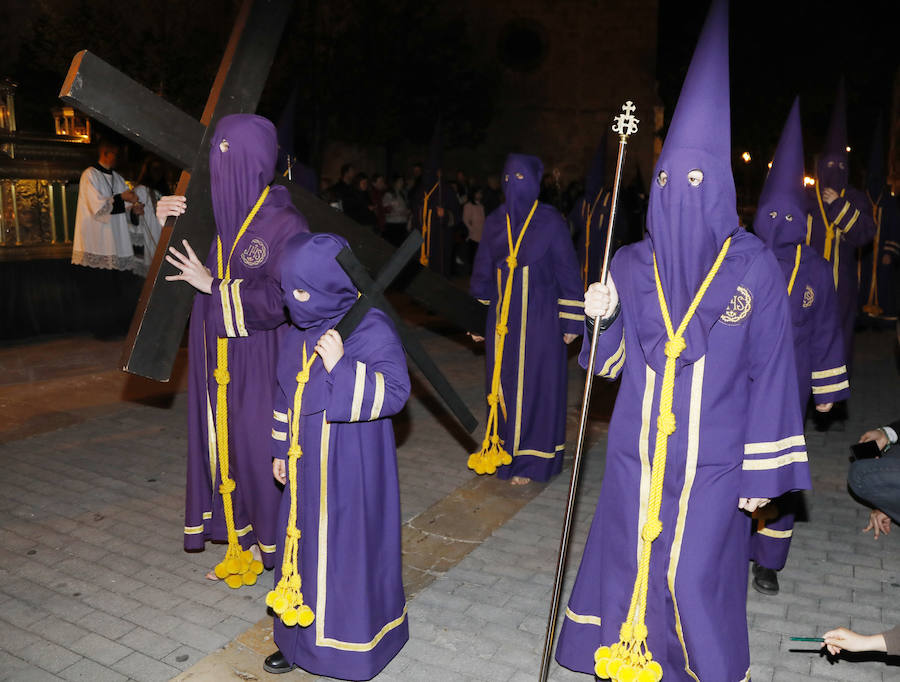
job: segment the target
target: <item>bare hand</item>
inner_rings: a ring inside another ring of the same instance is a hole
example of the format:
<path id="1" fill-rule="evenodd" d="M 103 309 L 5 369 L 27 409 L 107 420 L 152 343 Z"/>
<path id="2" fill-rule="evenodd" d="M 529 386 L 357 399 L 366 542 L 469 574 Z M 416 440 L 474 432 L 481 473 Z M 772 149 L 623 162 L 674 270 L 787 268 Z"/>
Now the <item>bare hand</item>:
<path id="1" fill-rule="evenodd" d="M 321 358 L 326 371 L 330 373 L 334 367 L 344 354 L 344 350 L 342 340 L 340 335 L 335 329 L 330 329 L 323 334 L 319 339 L 315 347 L 315 350 Z"/>
<path id="2" fill-rule="evenodd" d="M 882 264 L 885 265 L 890 265 L 892 260 L 892 258 L 890 254 L 886 254 L 882 256 Z"/>
<path id="3" fill-rule="evenodd" d="M 131 208 L 131 212 L 135 215 L 140 216 L 144 214 L 145 210 L 144 204 L 139 202 L 135 202 Z"/>
<path id="4" fill-rule="evenodd" d="M 887 435 L 882 429 L 874 429 L 866 432 L 860 436 L 859 443 L 875 441 L 880 450 L 884 450 L 888 446 L 889 442 Z"/>
<path id="5" fill-rule="evenodd" d="M 594 319 L 598 318 L 602 319 L 608 317 L 615 309 L 619 300 L 618 293 L 610 273 L 607 279 L 607 286 L 598 282 L 591 284 L 587 290 L 584 297 L 585 305 L 585 313 L 589 318 Z"/>
<path id="6" fill-rule="evenodd" d="M 864 533 L 870 530 L 874 530 L 874 539 L 878 539 L 882 533 L 886 535 L 890 533 L 891 527 L 891 519 L 883 512 L 877 509 L 873 509 L 870 513 L 869 522 L 867 526 L 861 531 Z"/>
<path id="7" fill-rule="evenodd" d="M 439 206 L 438 208 L 437 206 L 437 214 L 439 218 L 443 218 L 445 212 L 444 208 Z"/>
<path id="8" fill-rule="evenodd" d="M 119 194 L 125 202 L 133 203 L 138 201 L 137 194 L 133 190 L 127 189 Z"/>
<path id="9" fill-rule="evenodd" d="M 829 412 L 833 408 L 833 403 L 828 403 L 816 404 L 815 407 L 816 411 L 823 413 Z"/>
<path id="10" fill-rule="evenodd" d="M 467 332 L 468 336 L 470 336 L 474 342 L 479 343 L 484 341 L 485 337 L 480 335 L 475 334 L 470 332 Z"/>
<path id="11" fill-rule="evenodd" d="M 202 293 L 210 294 L 213 278 L 210 271 L 197 257 L 186 239 L 182 241 L 187 255 L 181 253 L 174 247 L 168 248 L 172 255 L 166 254 L 166 260 L 181 272 L 177 275 L 170 275 L 165 277 L 166 281 L 186 281 Z"/>
<path id="12" fill-rule="evenodd" d="M 573 333 L 564 333 L 563 336 L 564 343 L 567 345 L 571 343 L 573 341 L 578 337 L 578 335 Z"/>
<path id="13" fill-rule="evenodd" d="M 186 197 L 178 195 L 162 196 L 157 203 L 156 210 L 156 214 L 158 221 L 161 225 L 165 223 L 166 219 L 171 216 L 177 217 L 185 213 L 186 209 Z"/>
<path id="14" fill-rule="evenodd" d="M 835 201 L 839 196 L 835 190 L 831 188 L 825 188 L 822 193 L 822 198 L 828 206 Z"/>
<path id="15" fill-rule="evenodd" d="M 286 465 L 285 460 L 274 457 L 272 467 L 273 477 L 279 482 L 284 485 L 286 485 Z"/>
<path id="16" fill-rule="evenodd" d="M 746 511 L 752 513 L 768 504 L 771 500 L 768 498 L 745 498 L 743 497 L 739 499 L 738 508 Z"/>
<path id="17" fill-rule="evenodd" d="M 873 651 L 886 652 L 886 644 L 883 635 L 879 634 L 867 636 L 859 634 L 849 629 L 841 627 L 827 632 L 822 636 L 830 654 L 837 655 L 843 650 L 852 652 Z"/>

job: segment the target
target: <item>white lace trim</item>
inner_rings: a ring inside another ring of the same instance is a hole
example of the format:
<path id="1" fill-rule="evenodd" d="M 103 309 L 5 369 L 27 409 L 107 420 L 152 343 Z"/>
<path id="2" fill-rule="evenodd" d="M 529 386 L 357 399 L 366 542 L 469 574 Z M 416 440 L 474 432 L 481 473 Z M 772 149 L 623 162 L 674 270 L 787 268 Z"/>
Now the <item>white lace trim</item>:
<path id="1" fill-rule="evenodd" d="M 72 251 L 72 264 L 101 269 L 128 270 L 134 270 L 135 266 L 135 258 L 132 256 L 121 257 L 116 255 L 106 255 L 96 254 L 80 251 Z"/>

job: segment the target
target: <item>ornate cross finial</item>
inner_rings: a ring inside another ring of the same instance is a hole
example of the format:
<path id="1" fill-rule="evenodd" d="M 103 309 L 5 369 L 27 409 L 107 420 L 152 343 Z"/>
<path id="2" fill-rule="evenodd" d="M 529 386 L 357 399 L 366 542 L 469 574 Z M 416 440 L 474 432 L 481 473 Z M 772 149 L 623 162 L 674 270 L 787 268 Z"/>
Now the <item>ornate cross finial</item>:
<path id="1" fill-rule="evenodd" d="M 636 108 L 630 99 L 621 107 L 624 113 L 617 115 L 614 119 L 615 123 L 612 127 L 613 132 L 626 137 L 635 134 L 638 129 L 637 125 L 640 121 L 633 116 L 633 112 L 635 112 Z"/>

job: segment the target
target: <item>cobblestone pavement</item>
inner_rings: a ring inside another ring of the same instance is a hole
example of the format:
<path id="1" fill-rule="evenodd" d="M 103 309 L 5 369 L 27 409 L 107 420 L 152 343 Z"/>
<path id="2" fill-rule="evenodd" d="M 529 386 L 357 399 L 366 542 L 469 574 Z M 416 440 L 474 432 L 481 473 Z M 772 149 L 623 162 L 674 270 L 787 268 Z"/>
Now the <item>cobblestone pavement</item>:
<path id="1" fill-rule="evenodd" d="M 181 551 L 185 437 L 184 394 L 175 395 L 174 401 L 104 402 L 94 395 L 103 382 L 66 384 L 69 401 L 91 403 L 91 408 L 62 410 L 48 405 L 45 426 L 39 409 L 27 424 L 34 436 L 20 430 L 0 445 L 0 680 L 167 680 L 191 668 L 198 660 L 228 644 L 265 615 L 260 603 L 270 580 L 234 592 L 211 585 L 202 577 L 219 555 L 218 548 L 192 555 Z M 875 661 L 830 663 L 816 653 L 792 651 L 787 635 L 813 635 L 838 624 L 873 633 L 900 622 L 900 537 L 876 541 L 859 533 L 868 514 L 845 493 L 846 446 L 866 428 L 895 418 L 900 411 L 889 334 L 858 336 L 856 388 L 845 433 L 808 434 L 815 489 L 808 497 L 809 523 L 799 523 L 779 597 L 763 597 L 750 589 L 749 606 L 754 680 L 900 680 L 900 669 Z M 389 680 L 532 680 L 536 679 L 567 481 L 565 472 L 452 568 L 435 576 L 410 602 L 411 641 L 378 679 Z M 473 478 L 463 465 L 472 441 L 458 429 L 446 431 L 446 416 L 421 386 L 397 425 L 404 522 L 411 520 Z M 480 406 L 483 366 L 461 339 L 422 331 L 422 337 L 474 410 Z M 602 423 L 595 423 L 577 511 L 570 576 L 577 564 L 598 493 L 603 466 Z M 551 680 L 588 679 L 553 666 Z M 577 404 L 581 384 L 573 367 L 570 406 Z M 7 383 L 0 397 L 15 395 L 16 385 Z M 19 373 L 13 380 L 36 382 L 41 378 Z M 1 350 L 0 367 L 9 359 L 10 350 Z M 610 393 L 601 389 L 599 401 L 608 404 Z M 311 679 L 297 671 L 284 679 Z"/>

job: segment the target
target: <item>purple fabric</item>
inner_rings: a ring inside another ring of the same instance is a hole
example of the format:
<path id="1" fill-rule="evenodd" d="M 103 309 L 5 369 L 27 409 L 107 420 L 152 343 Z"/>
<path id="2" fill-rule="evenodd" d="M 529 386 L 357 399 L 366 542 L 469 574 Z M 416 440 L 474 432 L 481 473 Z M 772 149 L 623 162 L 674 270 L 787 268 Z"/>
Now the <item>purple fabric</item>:
<path id="1" fill-rule="evenodd" d="M 498 469 L 497 476 L 504 479 L 515 475 L 545 481 L 560 471 L 564 455 L 567 396 L 566 347 L 562 339 L 565 333 L 582 334 L 583 328 L 583 289 L 575 253 L 565 224 L 558 212 L 550 205 L 539 204 L 521 243 L 514 273 L 509 315 L 501 371 L 503 408 L 499 412 L 499 434 L 514 462 Z M 494 362 L 494 334 L 501 293 L 509 271 L 505 260 L 509 254 L 506 223 L 506 203 L 487 216 L 482 239 L 476 253 L 470 287 L 473 296 L 489 305 L 485 335 L 486 353 L 486 392 L 490 391 Z M 511 173 L 510 185 L 518 186 L 506 196 L 518 202 L 520 222 L 511 221 L 513 240 L 517 238 L 538 191 L 541 168 L 538 159 L 518 157 L 507 163 L 504 173 Z M 521 180 L 514 176 L 518 172 L 524 176 Z"/>
<path id="2" fill-rule="evenodd" d="M 738 497 L 776 497 L 791 490 L 810 488 L 806 460 L 758 470 L 749 462 L 805 452 L 803 444 L 765 451 L 765 445 L 804 433 L 798 403 L 789 314 L 782 275 L 774 257 L 756 237 L 739 230 L 705 300 L 720 301 L 716 323 L 711 327 L 705 354 L 676 375 L 673 406 L 677 427 L 669 439 L 661 518 L 663 530 L 652 546 L 647 615 L 650 650 L 663 667 L 665 680 L 689 682 L 677 626 L 679 617 L 691 670 L 702 680 L 743 680 L 749 666 L 746 598 L 751 519 L 737 508 Z M 610 270 L 619 291 L 622 309 L 614 324 L 599 337 L 596 371 L 608 368 L 604 378 L 622 378 L 610 426 L 602 489 L 574 588 L 560 635 L 556 659 L 569 669 L 591 673 L 595 648 L 618 641 L 619 628 L 626 616 L 636 574 L 642 486 L 648 486 L 650 473 L 641 458 L 652 465 L 662 376 L 650 366 L 641 342 L 640 318 L 659 309 L 653 276 L 651 243 L 647 240 L 619 249 Z M 624 369 L 616 370 L 615 358 L 624 342 Z M 596 617 L 602 625 L 575 621 L 580 616 Z M 746 445 L 756 444 L 761 453 L 744 456 Z M 579 361 L 585 366 L 589 344 L 585 341 Z M 667 581 L 673 570 L 675 603 Z M 685 515 L 679 520 L 680 500 L 686 500 Z M 722 287 L 732 296 L 721 296 Z"/>
<path id="3" fill-rule="evenodd" d="M 677 361 L 672 406 L 677 429 L 669 436 L 660 515 L 663 530 L 652 544 L 647 599 L 648 646 L 668 681 L 739 680 L 748 676 L 749 652 L 746 606 L 747 574 L 750 545 L 750 517 L 737 508 L 739 497 L 773 497 L 810 486 L 797 392 L 790 314 L 779 264 L 758 238 L 737 228 L 734 187 L 729 164 L 727 2 L 714 0 L 702 33 L 657 168 L 657 184 L 651 189 L 649 237 L 619 250 L 610 267 L 621 301 L 621 314 L 599 337 L 595 371 L 606 379 L 622 378 L 610 424 L 602 489 L 560 635 L 556 659 L 571 670 L 592 673 L 596 647 L 615 643 L 628 611 L 636 575 L 641 528 L 646 516 L 665 361 L 662 345 L 666 339 L 653 268 L 654 251 L 674 325 L 678 324 L 726 237 L 732 236 L 730 247 L 685 333 L 686 348 Z M 689 184 L 688 172 L 702 169 L 702 183 Z M 585 340 L 579 361 L 586 366 L 590 343 Z"/>
<path id="4" fill-rule="evenodd" d="M 273 123 L 264 117 L 248 114 L 235 114 L 221 118 L 218 123 L 211 141 L 209 160 L 212 203 L 218 232 L 225 241 L 232 241 L 266 185 L 270 184 L 274 178 L 278 152 L 276 131 Z"/>
<path id="5" fill-rule="evenodd" d="M 858 249 L 869 244 L 874 237 L 876 228 L 870 203 L 864 194 L 848 185 L 848 173 L 845 87 L 841 78 L 824 146 L 817 164 L 816 185 L 808 190 L 807 209 L 810 216 L 807 243 L 831 264 L 842 328 L 845 363 L 849 369 L 852 363 L 854 326 L 856 322 L 859 291 L 858 282 Z M 841 195 L 830 204 L 819 203 L 819 198 L 829 188 Z M 826 220 L 835 227 L 835 235 L 826 251 Z"/>
<path id="6" fill-rule="evenodd" d="M 753 222 L 754 231 L 780 259 L 790 259 L 793 266 L 796 245 L 804 241 L 806 232 L 805 215 L 806 200 L 803 181 L 804 175 L 802 131 L 799 108 L 799 98 L 795 98 L 777 146 L 772 163 L 758 202 L 757 212 Z"/>
<path id="7" fill-rule="evenodd" d="M 883 128 L 883 116 L 879 117 L 873 136 L 867 170 L 866 194 L 872 208 L 876 231 L 872 244 L 861 249 L 860 258 L 860 273 L 859 304 L 865 314 L 894 320 L 898 314 L 897 297 L 897 265 L 900 260 L 900 207 L 885 181 L 885 154 Z M 876 312 L 881 307 L 881 313 Z"/>
<path id="8" fill-rule="evenodd" d="M 726 238 L 737 231 L 736 195 L 730 162 L 731 153 L 728 60 L 728 6 L 726 1 L 715 0 L 711 7 L 694 53 L 651 184 L 647 221 L 647 230 L 657 258 L 663 289 L 674 326 L 682 318 Z M 713 317 L 698 311 L 685 334 L 688 349 L 679 360 L 679 367 L 695 360 L 705 352 L 705 338 L 723 306 L 717 301 L 710 308 Z M 660 373 L 665 365 L 664 345 L 667 338 L 662 320 L 650 314 L 641 324 L 640 339 L 652 367 Z M 687 176 L 695 168 L 703 171 L 703 180 L 697 187 L 690 184 Z M 726 287 L 721 294 L 729 299 L 733 289 Z"/>
<path id="9" fill-rule="evenodd" d="M 607 239 L 611 193 L 604 185 L 607 136 L 605 134 L 595 153 L 585 181 L 585 194 L 577 200 L 568 217 L 574 228 L 575 242 L 579 265 L 583 269 L 587 263 L 587 276 L 584 282 L 585 288 L 591 283 L 598 281 Z M 591 220 L 587 225 L 589 213 Z"/>
<path id="10" fill-rule="evenodd" d="M 231 262 L 231 279 L 225 282 L 228 307 L 227 323 L 222 298 L 222 280 L 214 279 L 211 295 L 196 294 L 190 320 L 189 361 L 188 452 L 185 527 L 184 545 L 187 550 L 202 550 L 206 540 L 227 541 L 221 496 L 217 491 L 221 481 L 215 453 L 211 460 L 208 416 L 216 414 L 217 388 L 213 373 L 217 366 L 216 338 L 230 336 L 228 358 L 229 468 L 237 486 L 232 496 L 236 529 L 252 528 L 239 538 L 244 549 L 259 541 L 265 566 L 273 566 L 279 492 L 272 479 L 269 443 L 273 385 L 279 345 L 286 319 L 279 281 L 279 255 L 290 236 L 309 230 L 303 216 L 293 207 L 286 189 L 275 186 L 235 249 Z M 240 175 L 249 168 L 263 168 L 269 150 L 254 137 L 260 127 L 256 117 L 225 118 L 230 152 L 244 160 L 238 164 L 211 163 L 211 183 L 220 196 L 252 195 L 251 207 L 262 190 Z M 218 222 L 234 208 L 221 201 L 216 216 L 226 258 L 231 249 L 236 230 L 245 217 L 236 218 L 223 230 Z M 239 336 L 235 301 L 241 304 L 247 336 Z M 217 265 L 215 242 L 206 259 L 206 265 L 215 274 Z M 245 125 L 254 133 L 246 135 Z M 257 178 L 266 174 L 260 169 Z"/>
<path id="11" fill-rule="evenodd" d="M 298 463 L 298 527 L 301 531 L 299 564 L 304 601 L 315 612 L 315 621 L 307 628 L 285 626 L 276 618 L 274 629 L 276 644 L 289 661 L 314 674 L 350 680 L 367 680 L 378 674 L 408 640 L 401 558 L 401 522 L 395 441 L 390 417 L 400 411 L 408 398 L 410 386 L 403 347 L 390 320 L 381 311 L 371 310 L 344 344 L 344 354 L 329 374 L 317 359 L 303 395 L 298 439 L 304 452 Z M 333 258 L 344 242 L 330 235 L 317 235 L 312 239 L 290 243 L 282 280 L 293 285 L 304 284 L 313 292 L 309 304 L 320 309 L 317 295 L 328 300 L 322 303 L 328 314 L 345 306 L 345 275 Z M 304 345 L 310 355 L 329 319 L 317 324 L 303 313 L 304 330 L 290 325 L 279 357 L 274 419 L 270 416 L 273 432 L 288 430 L 276 414 L 292 410 Z M 291 499 L 288 484 L 281 499 L 275 578 L 278 582 Z M 290 440 L 289 432 L 286 440 L 274 440 L 275 456 L 285 458 Z M 307 397 L 320 396 L 316 412 L 307 409 Z M 315 271 L 316 289 L 307 278 L 306 266 Z M 290 303 L 292 317 L 303 303 Z M 386 626 L 386 635 L 372 643 Z"/>

